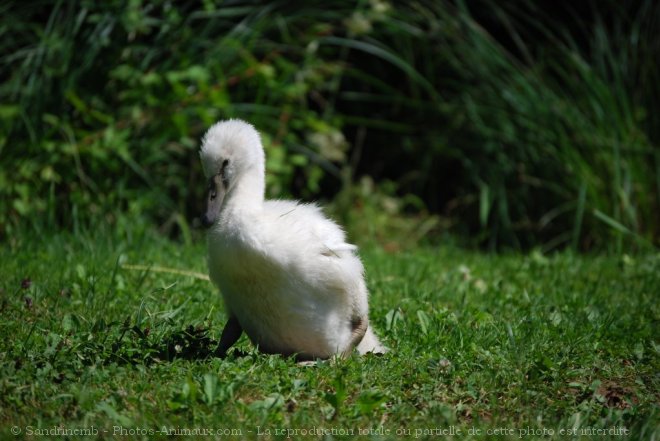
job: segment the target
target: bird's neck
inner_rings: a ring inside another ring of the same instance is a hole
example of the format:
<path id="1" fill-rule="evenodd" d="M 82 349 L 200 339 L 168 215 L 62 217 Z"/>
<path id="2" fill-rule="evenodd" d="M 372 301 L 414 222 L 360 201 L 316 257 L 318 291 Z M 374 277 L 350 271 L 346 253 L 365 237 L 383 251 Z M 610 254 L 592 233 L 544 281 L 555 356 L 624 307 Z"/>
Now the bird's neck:
<path id="1" fill-rule="evenodd" d="M 227 196 L 226 204 L 227 208 L 239 208 L 243 211 L 252 209 L 256 210 L 261 209 L 264 201 L 265 185 L 263 166 L 260 171 L 258 167 L 245 173 L 237 180 Z"/>

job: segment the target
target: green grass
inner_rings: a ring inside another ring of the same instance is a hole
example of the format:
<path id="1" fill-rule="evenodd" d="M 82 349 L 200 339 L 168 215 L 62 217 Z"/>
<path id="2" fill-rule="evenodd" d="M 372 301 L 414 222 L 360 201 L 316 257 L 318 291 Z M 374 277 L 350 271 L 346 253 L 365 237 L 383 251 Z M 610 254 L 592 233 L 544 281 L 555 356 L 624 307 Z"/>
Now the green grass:
<path id="1" fill-rule="evenodd" d="M 519 255 L 489 255 L 449 248 L 422 248 L 391 255 L 377 248 L 362 250 L 370 287 L 372 322 L 392 352 L 384 356 L 365 356 L 304 367 L 287 358 L 258 354 L 244 336 L 226 360 L 208 357 L 226 319 L 218 292 L 205 280 L 173 273 L 122 269 L 124 264 L 141 264 L 205 272 L 205 248 L 200 237 L 189 246 L 167 241 L 139 224 L 110 233 L 102 227 L 70 233 L 25 232 L 8 241 L 0 252 L 0 437 L 12 440 L 11 428 L 20 427 L 22 435 L 55 428 L 98 430 L 101 437 L 136 434 L 135 430 L 190 429 L 229 429 L 249 438 L 311 438 L 274 430 L 323 428 L 336 431 L 389 430 L 390 436 L 374 434 L 372 439 L 389 439 L 404 430 L 407 438 L 428 437 L 430 429 L 461 430 L 462 438 L 488 439 L 487 430 L 513 429 L 497 439 L 571 439 L 558 430 L 578 428 L 576 439 L 588 439 L 589 430 L 626 427 L 632 439 L 658 439 L 659 433 L 658 293 L 660 289 L 660 255 L 653 254 L 633 256 Z M 552 436 L 526 436 L 524 431 L 541 430 L 554 431 Z M 468 435 L 469 430 L 481 430 L 481 435 Z M 339 432 L 333 439 L 348 439 Z M 622 438 L 614 435 L 593 438 Z"/>

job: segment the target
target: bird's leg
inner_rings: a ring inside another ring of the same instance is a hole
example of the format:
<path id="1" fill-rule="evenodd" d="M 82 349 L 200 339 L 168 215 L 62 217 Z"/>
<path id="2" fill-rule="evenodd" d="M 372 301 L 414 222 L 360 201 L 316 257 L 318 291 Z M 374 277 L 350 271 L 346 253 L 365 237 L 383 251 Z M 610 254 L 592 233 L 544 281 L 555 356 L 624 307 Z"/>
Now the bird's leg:
<path id="1" fill-rule="evenodd" d="M 242 328 L 235 316 L 231 315 L 222 332 L 219 344 L 215 351 L 215 355 L 221 358 L 225 357 L 227 352 L 232 345 L 239 339 L 242 333 Z"/>
<path id="2" fill-rule="evenodd" d="M 368 317 L 366 316 L 354 316 L 351 320 L 352 334 L 350 343 L 348 347 L 342 352 L 341 357 L 343 358 L 347 358 L 350 356 L 354 349 L 362 340 L 367 330 L 369 323 Z"/>

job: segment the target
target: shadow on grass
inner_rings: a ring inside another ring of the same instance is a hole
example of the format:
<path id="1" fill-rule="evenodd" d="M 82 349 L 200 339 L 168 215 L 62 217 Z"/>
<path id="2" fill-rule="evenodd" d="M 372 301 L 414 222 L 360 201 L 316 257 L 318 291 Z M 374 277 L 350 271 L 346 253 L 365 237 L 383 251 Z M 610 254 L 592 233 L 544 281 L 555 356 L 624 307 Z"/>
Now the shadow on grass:
<path id="1" fill-rule="evenodd" d="M 169 334 L 164 335 L 162 340 L 153 342 L 151 349 L 152 353 L 157 360 L 171 361 L 177 358 L 189 360 L 199 360 L 216 357 L 216 351 L 219 342 L 208 336 L 209 329 L 202 327 L 195 327 L 191 325 L 183 330 L 175 331 Z"/>
<path id="2" fill-rule="evenodd" d="M 102 322 L 95 324 L 92 332 L 87 335 L 70 335 L 71 340 L 79 338 L 78 344 L 74 344 L 76 356 L 85 364 L 108 364 L 112 363 L 137 365 L 138 364 L 148 365 L 161 362 L 171 362 L 177 359 L 192 360 L 205 360 L 215 358 L 222 358 L 217 353 L 218 341 L 209 336 L 210 329 L 206 327 L 189 325 L 183 329 L 167 328 L 155 333 L 149 327 L 142 329 L 136 325 L 132 326 L 127 321 L 122 324 L 116 322 L 108 324 Z M 233 351 L 225 358 L 232 358 L 245 355 L 241 352 Z"/>
<path id="3" fill-rule="evenodd" d="M 210 330 L 206 327 L 189 325 L 185 329 L 177 330 L 169 330 L 158 336 L 153 336 L 148 328 L 142 330 L 136 326 L 125 328 L 117 341 L 111 346 L 111 350 L 107 355 L 106 361 L 122 364 L 150 364 L 156 362 L 170 362 L 177 359 L 192 360 L 205 360 L 213 358 L 225 358 L 230 359 L 247 356 L 245 352 L 235 349 L 231 351 L 226 355 L 220 356 L 217 351 L 219 341 L 212 338 L 208 335 Z M 128 333 L 132 334 L 126 339 Z"/>
<path id="4" fill-rule="evenodd" d="M 152 359 L 156 361 L 172 361 L 176 359 L 195 360 L 202 360 L 210 358 L 226 358 L 231 359 L 250 355 L 242 350 L 235 349 L 223 356 L 218 355 L 217 350 L 219 341 L 213 339 L 208 336 L 209 329 L 200 326 L 194 327 L 191 325 L 183 330 L 175 331 L 170 334 L 165 336 L 161 341 L 153 344 L 151 349 L 155 355 Z"/>

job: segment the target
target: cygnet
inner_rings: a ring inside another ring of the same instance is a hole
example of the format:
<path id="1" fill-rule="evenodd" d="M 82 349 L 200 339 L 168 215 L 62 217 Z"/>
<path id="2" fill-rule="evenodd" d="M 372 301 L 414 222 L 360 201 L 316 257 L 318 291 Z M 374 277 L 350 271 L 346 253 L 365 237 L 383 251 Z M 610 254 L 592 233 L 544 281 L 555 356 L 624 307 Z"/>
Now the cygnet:
<path id="1" fill-rule="evenodd" d="M 208 227 L 208 261 L 210 278 L 219 289 L 225 303 L 229 317 L 218 346 L 218 354 L 223 357 L 244 331 L 252 342 L 263 352 L 297 356 L 298 360 L 326 359 L 336 355 L 347 357 L 355 348 L 361 354 L 369 352 L 382 353 L 387 351 L 373 332 L 368 316 L 368 293 L 364 279 L 364 268 L 356 253 L 356 246 L 346 243 L 345 234 L 337 224 L 326 217 L 316 205 L 284 200 L 265 200 L 265 155 L 259 134 L 252 125 L 240 120 L 227 120 L 214 124 L 203 137 L 200 157 L 208 185 L 207 207 L 201 222 Z"/>

